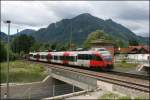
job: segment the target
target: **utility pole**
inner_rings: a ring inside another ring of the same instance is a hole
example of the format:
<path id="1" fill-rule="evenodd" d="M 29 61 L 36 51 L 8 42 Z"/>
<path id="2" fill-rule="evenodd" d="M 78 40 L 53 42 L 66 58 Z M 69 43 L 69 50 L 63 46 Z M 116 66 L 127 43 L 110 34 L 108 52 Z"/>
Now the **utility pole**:
<path id="1" fill-rule="evenodd" d="M 4 22 L 8 24 L 8 32 L 7 41 L 8 45 L 7 50 L 7 98 L 9 98 L 9 56 L 10 42 L 9 38 L 10 34 L 10 25 L 11 21 L 9 20 L 8 20 Z"/>
<path id="2" fill-rule="evenodd" d="M 17 29 L 17 34 L 19 31 L 19 29 Z"/>
<path id="3" fill-rule="evenodd" d="M 71 27 L 70 37 L 69 50 L 71 51 L 72 50 L 71 46 L 72 42 L 72 20 L 71 23 L 70 27 Z"/>

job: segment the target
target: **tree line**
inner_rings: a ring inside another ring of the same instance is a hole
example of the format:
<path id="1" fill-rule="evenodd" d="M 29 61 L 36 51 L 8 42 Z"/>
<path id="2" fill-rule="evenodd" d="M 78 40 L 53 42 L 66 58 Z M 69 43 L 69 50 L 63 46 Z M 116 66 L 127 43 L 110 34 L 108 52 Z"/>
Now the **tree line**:
<path id="1" fill-rule="evenodd" d="M 58 43 L 60 44 L 56 43 L 41 43 L 37 41 L 31 36 L 29 36 L 25 34 L 20 34 L 22 35 L 18 35 L 13 38 L 10 42 L 9 51 L 10 56 L 10 60 L 15 60 L 15 59 L 23 56 L 24 55 L 30 53 L 28 52 L 44 51 L 64 51 L 69 50 L 69 45 L 68 43 L 62 44 Z M 8 44 L 4 42 L 1 39 L 0 42 L 0 49 L 1 47 L 0 54 L 0 62 L 5 61 L 6 61 L 7 54 Z"/>
<path id="2" fill-rule="evenodd" d="M 72 50 L 77 48 L 79 47 L 72 43 L 71 45 L 68 43 L 41 43 L 37 41 L 31 36 L 29 36 L 25 34 L 20 34 L 22 35 L 18 35 L 13 38 L 10 43 L 9 53 L 10 55 L 10 60 L 14 60 L 19 57 L 23 56 L 24 54 L 28 54 L 31 50 L 31 52 L 38 51 L 65 51 L 70 50 L 70 45 L 72 49 Z M 91 32 L 81 47 L 87 49 L 91 47 L 91 45 L 90 43 L 95 40 L 101 39 L 105 39 L 103 40 L 108 41 L 114 44 L 115 47 L 124 47 L 128 46 L 120 39 L 117 39 L 110 36 L 105 33 L 104 31 L 100 30 L 96 30 L 95 32 Z M 0 62 L 5 61 L 6 61 L 7 52 L 8 44 L 3 42 L 4 41 L 0 40 L 1 41 L 0 46 L 1 50 L 0 51 Z M 134 40 L 129 40 L 129 44 L 128 45 L 139 45 L 138 41 L 133 39 Z"/>

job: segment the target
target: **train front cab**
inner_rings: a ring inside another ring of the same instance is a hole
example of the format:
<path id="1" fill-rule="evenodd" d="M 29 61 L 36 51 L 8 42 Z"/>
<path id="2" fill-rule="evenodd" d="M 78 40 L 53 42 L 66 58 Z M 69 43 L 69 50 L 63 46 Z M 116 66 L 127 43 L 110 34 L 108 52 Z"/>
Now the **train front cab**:
<path id="1" fill-rule="evenodd" d="M 97 69 L 100 69 L 108 71 L 113 69 L 113 66 L 112 57 L 110 56 L 106 58 L 105 58 L 101 55 L 98 53 L 94 53 L 91 61 L 90 62 L 91 67 L 95 68 L 94 67 Z"/>

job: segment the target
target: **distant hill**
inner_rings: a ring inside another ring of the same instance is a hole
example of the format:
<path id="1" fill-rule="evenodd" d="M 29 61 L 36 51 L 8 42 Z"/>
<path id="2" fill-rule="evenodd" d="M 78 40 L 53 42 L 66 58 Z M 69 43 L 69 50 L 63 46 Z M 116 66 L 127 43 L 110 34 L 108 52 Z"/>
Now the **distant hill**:
<path id="1" fill-rule="evenodd" d="M 21 34 L 26 33 L 24 34 L 31 35 L 38 41 L 43 42 L 49 42 L 53 43 L 56 42 L 61 43 L 65 43 L 69 42 L 70 34 L 71 32 L 72 34 L 72 41 L 77 44 L 80 45 L 82 44 L 90 33 L 98 29 L 101 30 L 103 30 L 109 35 L 116 39 L 120 39 L 124 41 L 122 42 L 128 43 L 129 40 L 136 39 L 141 43 L 142 43 L 146 44 L 149 39 L 148 38 L 144 38 L 140 36 L 135 35 L 132 31 L 122 25 L 118 23 L 117 23 L 111 19 L 105 20 L 99 18 L 91 15 L 92 14 L 85 13 L 83 14 L 81 14 L 71 19 L 64 19 L 58 22 L 50 24 L 47 28 L 42 28 L 37 31 L 32 31 L 28 33 L 27 31 L 20 33 Z"/>
<path id="2" fill-rule="evenodd" d="M 7 41 L 7 34 L 3 33 L 5 32 L 0 32 L 0 39 L 5 42 Z"/>
<path id="3" fill-rule="evenodd" d="M 10 40 L 14 39 L 12 38 L 18 35 L 24 34 L 29 35 L 30 35 L 34 32 L 37 32 L 34 30 L 30 29 L 27 29 L 23 30 L 13 35 L 10 35 Z M 1 40 L 5 42 L 7 42 L 7 34 L 3 32 L 0 32 Z"/>
<path id="4" fill-rule="evenodd" d="M 150 39 L 149 41 L 150 37 L 146 37 L 138 36 L 136 37 L 139 43 L 146 44 L 150 45 Z"/>
<path id="5" fill-rule="evenodd" d="M 26 29 L 24 30 L 23 30 L 15 34 L 14 36 L 17 35 L 24 34 L 29 35 L 37 31 L 30 29 Z"/>

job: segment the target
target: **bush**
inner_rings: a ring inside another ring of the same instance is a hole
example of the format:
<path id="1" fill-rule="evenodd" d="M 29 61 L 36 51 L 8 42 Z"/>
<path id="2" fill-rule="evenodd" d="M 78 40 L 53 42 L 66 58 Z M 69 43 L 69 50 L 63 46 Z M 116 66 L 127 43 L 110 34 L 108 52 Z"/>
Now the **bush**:
<path id="1" fill-rule="evenodd" d="M 0 62 L 5 61 L 6 60 L 6 56 L 7 54 L 5 46 L 3 42 L 1 40 L 0 43 Z"/>
<path id="2" fill-rule="evenodd" d="M 13 61 L 19 58 L 19 54 L 15 53 L 14 54 L 11 50 L 10 55 L 10 60 Z"/>
<path id="3" fill-rule="evenodd" d="M 131 97 L 127 96 L 122 96 L 117 99 L 121 100 L 131 100 Z"/>
<path id="4" fill-rule="evenodd" d="M 126 63 L 126 60 L 124 59 L 120 62 L 122 63 Z"/>
<path id="5" fill-rule="evenodd" d="M 11 60 L 9 69 L 10 75 L 9 75 L 10 77 L 9 78 L 10 82 L 14 83 L 17 82 L 31 82 L 40 81 L 44 79 L 48 74 L 44 68 L 42 64 L 39 64 L 29 63 L 22 61 L 12 61 Z M 0 67 L 1 69 L 0 78 L 1 76 L 1 82 L 4 83 L 6 82 L 7 68 L 7 64 L 6 62 L 2 62 Z"/>

